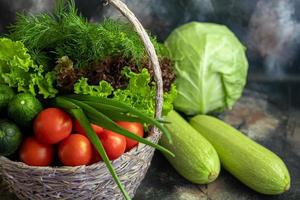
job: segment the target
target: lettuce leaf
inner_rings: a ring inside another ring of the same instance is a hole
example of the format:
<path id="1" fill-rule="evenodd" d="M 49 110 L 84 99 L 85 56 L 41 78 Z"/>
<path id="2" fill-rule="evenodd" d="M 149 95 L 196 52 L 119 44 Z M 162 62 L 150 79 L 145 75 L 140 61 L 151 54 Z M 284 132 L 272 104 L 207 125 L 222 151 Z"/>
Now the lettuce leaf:
<path id="1" fill-rule="evenodd" d="M 118 89 L 114 90 L 112 86 L 108 82 L 104 81 L 100 81 L 99 86 L 89 85 L 86 78 L 81 78 L 74 86 L 74 92 L 77 94 L 85 94 L 93 96 L 107 97 L 111 97 L 116 100 L 123 102 L 132 107 L 146 113 L 150 116 L 154 116 L 156 89 L 155 84 L 151 80 L 150 75 L 147 69 L 143 69 L 140 73 L 135 73 L 131 71 L 128 67 L 125 67 L 122 72 L 123 75 L 128 78 L 129 81 L 127 87 L 124 89 Z M 173 102 L 177 94 L 177 91 L 175 85 L 172 85 L 170 92 L 164 93 L 164 97 L 163 114 L 165 115 L 173 109 Z"/>
<path id="2" fill-rule="evenodd" d="M 43 66 L 34 64 L 32 59 L 27 50 L 22 42 L 17 41 L 15 42 L 7 38 L 0 38 L 0 82 L 8 85 L 11 87 L 16 88 L 20 92 L 29 92 L 34 95 L 40 94 L 45 98 L 55 97 L 58 92 L 53 86 L 55 81 L 55 74 L 52 72 L 48 72 L 46 73 Z"/>
<path id="3" fill-rule="evenodd" d="M 129 79 L 128 85 L 126 89 L 118 89 L 114 92 L 114 96 L 113 98 L 120 101 L 132 106 L 133 107 L 146 113 L 153 116 L 153 112 L 155 107 L 154 99 L 155 101 L 155 85 L 151 84 L 150 86 L 148 85 L 150 81 L 150 77 L 149 73 L 147 69 L 143 69 L 140 74 L 132 72 L 128 69 L 130 68 L 124 68 L 123 72 L 122 70 L 123 75 Z"/>
<path id="4" fill-rule="evenodd" d="M 163 108 L 163 112 L 162 110 L 164 116 L 166 116 L 169 112 L 173 110 L 174 108 L 173 104 L 176 98 L 178 93 L 177 94 L 177 89 L 174 83 L 173 85 L 172 83 L 171 88 L 169 92 L 165 92 L 163 96 L 164 100 Z"/>
<path id="5" fill-rule="evenodd" d="M 113 88 L 108 82 L 104 81 L 100 81 L 98 86 L 94 85 L 89 85 L 88 83 L 88 79 L 82 77 L 82 78 L 78 80 L 78 82 L 74 84 L 74 93 L 77 94 L 83 94 L 87 95 L 103 97 L 107 97 L 111 95 L 113 91 Z"/>

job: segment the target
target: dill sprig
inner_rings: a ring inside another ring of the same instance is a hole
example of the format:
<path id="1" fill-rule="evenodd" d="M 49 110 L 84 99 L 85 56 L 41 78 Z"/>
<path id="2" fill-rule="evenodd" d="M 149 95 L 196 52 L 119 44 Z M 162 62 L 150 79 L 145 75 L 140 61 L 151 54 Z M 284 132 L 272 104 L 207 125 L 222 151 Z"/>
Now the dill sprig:
<path id="1" fill-rule="evenodd" d="M 67 55 L 74 63 L 74 67 L 85 67 L 91 64 L 109 57 L 121 57 L 131 59 L 138 63 L 144 60 L 146 55 L 143 45 L 139 37 L 131 25 L 123 22 L 110 20 L 105 20 L 101 23 L 90 23 L 82 16 L 78 12 L 75 6 L 74 0 L 58 0 L 57 5 L 53 13 L 46 13 L 35 15 L 27 15 L 23 13 L 18 15 L 16 24 L 10 27 L 10 37 L 14 40 L 22 41 L 28 49 L 34 60 L 38 64 L 46 66 L 54 66 L 57 59 Z M 160 55 L 165 53 L 164 47 L 156 41 L 155 37 L 150 37 Z"/>

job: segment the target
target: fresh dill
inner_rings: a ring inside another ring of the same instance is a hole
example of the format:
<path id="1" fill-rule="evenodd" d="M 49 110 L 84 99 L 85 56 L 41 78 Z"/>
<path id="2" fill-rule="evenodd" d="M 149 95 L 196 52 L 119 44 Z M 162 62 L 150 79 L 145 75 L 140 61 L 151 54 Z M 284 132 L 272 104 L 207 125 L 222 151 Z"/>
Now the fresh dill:
<path id="1" fill-rule="evenodd" d="M 18 14 L 16 24 L 10 27 L 10 37 L 14 40 L 22 41 L 28 49 L 34 60 L 38 64 L 53 67 L 58 59 L 64 56 L 68 56 L 74 63 L 74 67 L 82 68 L 94 63 L 105 59 L 109 57 L 121 57 L 133 60 L 138 63 L 145 59 L 146 55 L 143 44 L 131 25 L 120 21 L 106 20 L 100 23 L 90 23 L 82 16 L 78 12 L 75 6 L 74 0 L 58 0 L 57 5 L 53 13 L 46 13 L 35 15 Z M 157 42 L 155 38 L 150 37 L 159 54 L 164 54 L 165 51 L 163 46 Z"/>

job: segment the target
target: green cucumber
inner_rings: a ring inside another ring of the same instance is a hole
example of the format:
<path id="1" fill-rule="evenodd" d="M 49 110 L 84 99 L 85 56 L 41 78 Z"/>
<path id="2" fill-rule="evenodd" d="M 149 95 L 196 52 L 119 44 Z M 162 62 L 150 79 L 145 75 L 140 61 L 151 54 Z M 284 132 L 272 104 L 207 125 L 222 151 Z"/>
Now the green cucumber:
<path id="1" fill-rule="evenodd" d="M 26 127 L 30 127 L 32 122 L 32 121 L 35 117 L 43 108 L 41 103 L 37 98 L 32 95 L 28 93 L 20 93 L 22 94 L 18 94 L 9 102 L 8 107 L 8 117 L 18 124 L 18 125 Z"/>
<path id="2" fill-rule="evenodd" d="M 178 173 L 184 177 L 191 182 L 198 184 L 205 184 L 214 181 L 218 177 L 220 170 L 220 162 L 217 153 L 211 144 L 183 119 L 179 114 L 172 110 L 165 118 L 166 122 L 167 121 L 171 123 L 165 124 L 170 133 L 172 138 L 173 144 L 169 143 L 167 138 L 163 135 L 160 141 L 161 145 L 165 147 L 175 154 L 175 158 L 165 154 L 165 156 Z"/>
<path id="3" fill-rule="evenodd" d="M 280 194 L 286 191 L 290 188 L 290 176 L 287 168 L 283 161 L 275 154 L 261 145 L 252 140 L 234 128 L 220 120 L 213 117 L 203 115 L 199 115 L 194 117 L 190 120 L 190 124 L 209 141 L 210 141 L 218 153 L 220 159 L 223 166 L 227 170 L 247 186 L 258 192 L 271 195 Z"/>
<path id="4" fill-rule="evenodd" d="M 5 111 L 7 108 L 8 104 L 12 99 L 15 95 L 15 93 L 12 88 L 11 89 L 8 85 L 0 84 L 0 111 L 1 113 Z"/>
<path id="5" fill-rule="evenodd" d="M 15 153 L 19 147 L 22 141 L 22 137 L 23 138 L 19 128 L 13 123 L 7 120 L 0 120 L 0 155 L 3 156 L 9 156 Z"/>

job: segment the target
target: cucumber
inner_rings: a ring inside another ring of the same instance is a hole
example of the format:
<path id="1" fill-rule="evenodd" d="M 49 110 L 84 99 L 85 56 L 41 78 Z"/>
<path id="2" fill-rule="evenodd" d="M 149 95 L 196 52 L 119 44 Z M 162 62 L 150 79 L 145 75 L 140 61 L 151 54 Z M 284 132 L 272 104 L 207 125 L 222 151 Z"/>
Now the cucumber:
<path id="1" fill-rule="evenodd" d="M 39 112 L 43 109 L 42 105 L 38 99 L 32 95 L 28 93 L 22 93 L 15 96 L 8 105 L 8 115 L 10 119 L 11 119 L 19 125 L 25 127 L 30 127 L 32 121 Z"/>
<path id="2" fill-rule="evenodd" d="M 7 108 L 8 104 L 15 95 L 15 93 L 12 88 L 11 89 L 8 85 L 0 84 L 0 112 L 2 113 Z"/>
<path id="3" fill-rule="evenodd" d="M 287 168 L 282 160 L 272 152 L 244 135 L 234 128 L 220 120 L 213 117 L 203 115 L 199 115 L 194 117 L 190 120 L 190 124 L 205 137 L 210 141 L 217 151 L 222 164 L 226 170 L 227 170 L 243 183 L 254 190 L 263 194 L 267 194 L 271 195 L 280 194 L 286 191 L 290 188 L 290 176 Z"/>
<path id="4" fill-rule="evenodd" d="M 9 156 L 15 153 L 22 141 L 22 137 L 23 138 L 19 128 L 13 123 L 7 120 L 0 120 L 0 155 L 3 156 Z"/>
<path id="5" fill-rule="evenodd" d="M 211 144 L 183 119 L 179 114 L 172 110 L 165 118 L 165 120 L 171 123 L 164 124 L 169 131 L 172 137 L 173 144 L 169 143 L 165 135 L 163 135 L 160 141 L 161 145 L 165 147 L 174 153 L 175 157 L 164 154 L 167 159 L 179 174 L 180 174 L 188 180 L 193 183 L 200 184 L 205 184 L 214 181 L 218 177 L 220 170 L 220 162 L 216 151 Z"/>

